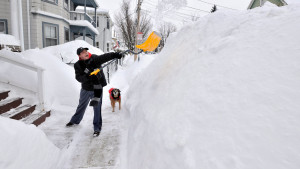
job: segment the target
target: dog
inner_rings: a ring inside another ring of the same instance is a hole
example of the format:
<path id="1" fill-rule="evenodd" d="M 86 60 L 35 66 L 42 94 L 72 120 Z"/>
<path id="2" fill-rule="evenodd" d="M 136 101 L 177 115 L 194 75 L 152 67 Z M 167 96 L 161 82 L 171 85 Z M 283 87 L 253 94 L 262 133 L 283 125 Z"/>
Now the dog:
<path id="1" fill-rule="evenodd" d="M 114 112 L 114 110 L 116 102 L 119 102 L 119 110 L 121 110 L 121 91 L 119 89 L 115 88 L 111 88 L 109 91 L 111 104 L 112 108 L 112 112 Z"/>

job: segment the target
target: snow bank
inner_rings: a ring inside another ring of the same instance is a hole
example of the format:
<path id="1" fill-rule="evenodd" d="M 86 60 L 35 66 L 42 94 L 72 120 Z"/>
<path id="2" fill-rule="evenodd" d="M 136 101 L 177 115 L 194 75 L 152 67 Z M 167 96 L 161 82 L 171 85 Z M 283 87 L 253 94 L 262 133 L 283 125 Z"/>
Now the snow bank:
<path id="1" fill-rule="evenodd" d="M 122 152 L 121 168 L 134 169 L 164 169 L 168 168 L 177 169 L 187 168 L 192 169 L 204 168 L 213 169 L 298 169 L 300 165 L 300 103 L 300 38 L 300 16 L 299 5 L 289 5 L 281 8 L 264 7 L 242 12 L 224 11 L 220 10 L 203 18 L 195 24 L 187 26 L 171 37 L 162 52 L 134 82 L 130 87 L 124 100 L 125 104 L 123 111 L 128 124 L 128 132 L 125 138 L 126 142 Z"/>
<path id="2" fill-rule="evenodd" d="M 76 40 L 74 41 L 70 41 L 70 42 L 55 46 L 47 47 L 42 49 L 42 51 L 44 51 L 55 56 L 60 59 L 65 63 L 73 63 L 77 62 L 79 58 L 78 57 L 76 52 L 78 47 L 85 47 L 89 48 L 89 51 L 90 53 L 99 55 L 103 54 L 103 51 L 98 48 L 95 47 L 82 40 Z"/>
<path id="3" fill-rule="evenodd" d="M 0 158 L 0 168 L 7 169 L 15 169 L 19 168 L 30 169 L 39 169 L 37 168 L 49 169 L 58 168 L 59 161 L 61 157 L 59 148 L 57 148 L 49 141 L 44 133 L 33 125 L 25 125 L 24 123 L 6 118 L 0 117 L 0 126 L 1 130 L 0 135 L 0 151 L 1 149 Z"/>
<path id="4" fill-rule="evenodd" d="M 12 35 L 4 34 L 0 34 L 0 44 L 11 45 L 21 46 L 20 45 L 20 41 L 13 36 Z"/>
<path id="5" fill-rule="evenodd" d="M 3 56 L 8 57 L 21 62 L 34 65 L 40 67 L 44 69 L 44 92 L 46 108 L 49 109 L 59 105 L 77 107 L 80 88 L 80 83 L 76 82 L 74 68 L 62 62 L 61 56 L 63 56 L 64 61 L 69 62 L 76 62 L 78 58 L 76 51 L 78 47 L 88 47 L 90 52 L 97 54 L 102 54 L 102 51 L 96 48 L 91 46 L 84 41 L 78 41 L 73 41 L 65 44 L 54 46 L 49 47 L 42 49 L 35 49 L 27 50 L 21 53 L 14 53 L 6 50 L 0 51 L 0 55 Z M 0 71 L 5 73 L 1 73 L 0 78 L 0 82 L 8 82 L 17 86 L 20 86 L 31 91 L 37 91 L 38 86 L 37 77 L 37 73 L 33 71 L 29 70 L 1 61 L 0 64 L 1 64 Z"/>

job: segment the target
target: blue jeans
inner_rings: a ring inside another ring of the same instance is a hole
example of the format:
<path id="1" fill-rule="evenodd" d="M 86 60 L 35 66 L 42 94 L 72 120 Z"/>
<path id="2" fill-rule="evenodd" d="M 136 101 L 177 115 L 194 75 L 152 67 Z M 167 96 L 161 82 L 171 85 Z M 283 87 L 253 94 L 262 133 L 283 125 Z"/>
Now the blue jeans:
<path id="1" fill-rule="evenodd" d="M 70 121 L 71 123 L 78 124 L 80 123 L 84 115 L 86 109 L 90 100 L 90 99 L 94 97 L 94 91 L 89 91 L 82 89 L 81 88 L 80 95 L 79 104 L 77 107 L 76 112 L 72 117 Z M 101 109 L 102 103 L 102 89 L 100 100 L 98 105 L 93 107 L 94 111 L 94 120 L 93 118 L 94 131 L 101 131 L 102 123 Z"/>

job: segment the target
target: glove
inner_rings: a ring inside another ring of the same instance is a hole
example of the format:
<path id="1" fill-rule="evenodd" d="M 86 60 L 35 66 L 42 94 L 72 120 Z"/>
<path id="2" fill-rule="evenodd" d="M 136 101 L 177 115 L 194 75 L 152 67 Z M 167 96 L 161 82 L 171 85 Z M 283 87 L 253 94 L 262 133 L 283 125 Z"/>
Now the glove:
<path id="1" fill-rule="evenodd" d="M 84 73 L 88 75 L 91 73 L 89 69 L 87 68 L 85 68 Z"/>
<path id="2" fill-rule="evenodd" d="M 123 54 L 119 52 L 115 52 L 114 54 L 115 58 L 120 59 L 123 57 Z"/>

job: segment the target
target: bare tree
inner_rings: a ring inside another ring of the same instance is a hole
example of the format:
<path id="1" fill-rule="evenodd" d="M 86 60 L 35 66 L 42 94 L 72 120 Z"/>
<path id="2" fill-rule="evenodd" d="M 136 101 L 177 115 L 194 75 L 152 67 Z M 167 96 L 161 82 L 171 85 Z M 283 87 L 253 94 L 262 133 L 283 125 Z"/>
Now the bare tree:
<path id="1" fill-rule="evenodd" d="M 160 33 L 162 38 L 161 43 L 161 47 L 164 47 L 165 43 L 166 43 L 167 39 L 172 32 L 176 32 L 177 29 L 175 25 L 169 22 L 164 22 L 161 26 L 160 24 L 159 31 Z"/>
<path id="2" fill-rule="evenodd" d="M 134 48 L 134 44 L 137 25 L 137 19 L 136 14 L 135 12 L 130 10 L 130 2 L 128 1 L 123 1 L 121 8 L 121 11 L 115 15 L 115 23 L 117 27 L 121 34 L 127 48 L 131 50 L 135 49 Z M 141 13 L 140 26 L 140 31 L 143 32 L 143 38 L 148 35 L 150 31 L 152 28 L 151 20 L 149 16 L 145 13 Z"/>

